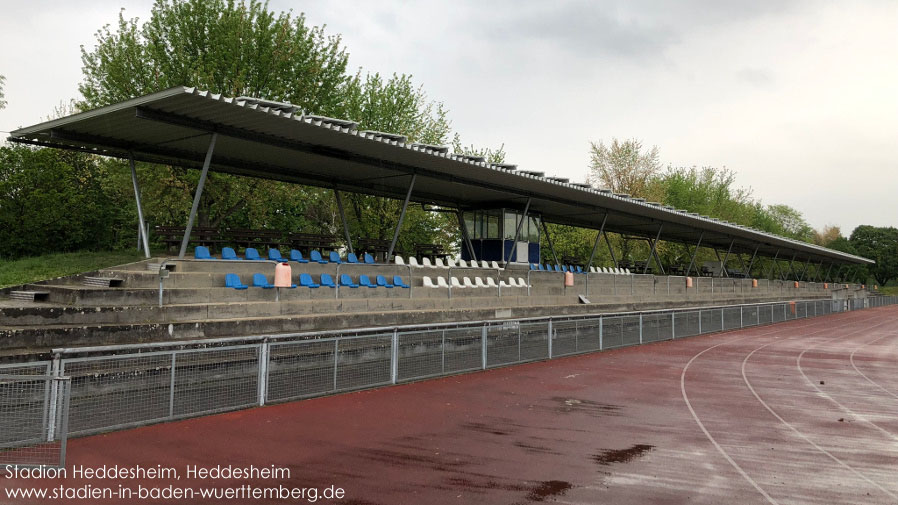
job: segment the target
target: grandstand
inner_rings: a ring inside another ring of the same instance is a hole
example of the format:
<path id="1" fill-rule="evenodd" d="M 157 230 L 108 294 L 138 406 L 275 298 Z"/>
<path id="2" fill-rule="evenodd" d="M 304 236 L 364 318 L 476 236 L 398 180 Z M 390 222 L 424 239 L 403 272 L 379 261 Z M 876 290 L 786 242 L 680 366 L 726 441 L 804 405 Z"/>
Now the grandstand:
<path id="1" fill-rule="evenodd" d="M 321 330 L 605 312 L 802 299 L 853 298 L 866 295 L 861 286 L 831 282 L 843 265 L 867 264 L 870 260 L 562 179 L 450 152 L 446 147 L 409 143 L 402 135 L 358 130 L 355 122 L 306 114 L 295 106 L 246 97 L 230 98 L 190 88 L 179 87 L 17 130 L 8 139 L 14 142 L 93 153 L 130 159 L 145 262 L 3 290 L 0 300 L 0 346 L 7 354 L 46 353 L 53 347 L 259 335 L 304 330 Z M 260 230 L 205 230 L 192 226 L 208 171 L 266 178 L 333 189 L 339 201 L 341 191 L 402 199 L 404 203 L 391 241 L 352 240 L 344 223 L 345 240 L 308 235 L 294 229 L 278 235 Z M 180 248 L 177 257 L 151 257 L 134 161 L 174 164 L 203 171 L 186 226 L 156 230 L 163 240 Z M 462 238 L 458 256 L 423 245 L 415 256 L 396 255 L 396 245 L 407 206 L 411 201 L 455 212 Z M 597 230 L 590 260 L 584 265 L 563 265 L 553 248 L 544 223 L 580 226 Z M 614 256 L 606 235 L 610 232 L 646 240 L 652 246 L 645 262 L 596 265 L 593 260 L 603 238 Z M 696 263 L 694 253 L 688 266 L 663 266 L 654 249 L 661 240 L 727 251 L 716 271 Z M 775 259 L 769 272 L 760 271 L 757 260 L 763 257 Z M 738 258 L 740 269 L 729 269 L 730 258 Z M 781 270 L 777 260 L 788 260 L 788 270 Z M 539 249 L 544 233 L 549 251 Z M 291 273 L 277 272 L 287 264 Z"/>

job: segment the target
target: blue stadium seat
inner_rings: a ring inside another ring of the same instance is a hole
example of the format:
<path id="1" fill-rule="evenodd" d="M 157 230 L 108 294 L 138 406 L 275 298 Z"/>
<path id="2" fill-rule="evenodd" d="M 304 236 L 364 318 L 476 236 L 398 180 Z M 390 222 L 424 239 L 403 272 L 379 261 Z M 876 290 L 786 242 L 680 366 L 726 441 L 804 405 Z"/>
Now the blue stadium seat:
<path id="1" fill-rule="evenodd" d="M 281 255 L 280 251 L 276 249 L 271 249 L 271 247 L 268 251 L 268 259 L 280 262 L 284 262 L 284 258 Z"/>
<path id="2" fill-rule="evenodd" d="M 194 255 L 195 259 L 202 260 L 207 260 L 216 259 L 211 256 L 208 248 L 204 246 L 196 246 L 194 251 Z"/>
<path id="3" fill-rule="evenodd" d="M 320 284 L 314 282 L 310 274 L 306 273 L 302 273 L 299 278 L 300 286 L 311 288 L 319 288 Z"/>
<path id="4" fill-rule="evenodd" d="M 302 253 L 295 249 L 291 249 L 289 257 L 291 261 L 294 261 L 300 263 L 307 263 L 310 261 L 307 259 L 303 258 Z"/>
<path id="5" fill-rule="evenodd" d="M 227 273 L 225 279 L 225 286 L 231 288 L 239 290 L 244 290 L 248 288 L 248 286 L 241 283 L 238 275 L 233 273 Z"/>
<path id="6" fill-rule="evenodd" d="M 581 266 L 577 265 L 576 268 L 576 273 L 585 273 Z"/>
<path id="7" fill-rule="evenodd" d="M 323 273 L 320 276 L 320 282 L 321 286 L 335 288 L 337 287 L 332 277 L 329 274 Z"/>
<path id="8" fill-rule="evenodd" d="M 410 286 L 404 283 L 404 282 L 401 277 L 401 276 L 396 275 L 394 276 L 393 277 L 393 284 L 398 287 L 405 288 L 410 288 Z"/>
<path id="9" fill-rule="evenodd" d="M 324 264 L 328 263 L 328 261 L 323 259 L 319 251 L 313 249 L 310 253 L 310 260 L 314 262 L 316 262 L 320 264 Z"/>
<path id="10" fill-rule="evenodd" d="M 274 288 L 275 285 L 269 284 L 264 274 L 258 273 L 254 273 L 252 279 L 252 285 L 255 287 L 260 287 L 265 289 L 269 289 Z"/>
<path id="11" fill-rule="evenodd" d="M 339 280 L 340 286 L 348 287 L 353 288 L 358 288 L 359 284 L 353 282 L 351 278 L 348 274 L 340 274 Z"/>
<path id="12" fill-rule="evenodd" d="M 375 264 L 375 260 L 374 260 L 373 256 L 368 253 L 365 253 L 364 256 L 364 263 L 369 264 Z"/>
<path id="13" fill-rule="evenodd" d="M 257 250 L 254 248 L 246 248 L 245 253 L 245 258 L 248 260 L 260 260 L 262 259 L 259 254 Z"/>
<path id="14" fill-rule="evenodd" d="M 360 262 L 355 254 L 351 252 L 347 254 L 347 263 L 351 263 L 356 264 Z"/>
<path id="15" fill-rule="evenodd" d="M 234 249 L 230 247 L 224 247 L 222 250 L 222 260 L 242 260 L 242 258 L 238 257 Z"/>
<path id="16" fill-rule="evenodd" d="M 372 283 L 367 275 L 362 274 L 359 278 L 359 285 L 362 286 L 370 288 L 376 288 L 377 286 L 376 284 Z"/>
<path id="17" fill-rule="evenodd" d="M 543 264 L 539 264 L 539 270 L 541 271 L 545 271 L 546 269 L 546 268 Z"/>
<path id="18" fill-rule="evenodd" d="M 539 269 L 535 264 L 531 263 L 530 265 L 530 269 L 531 271 L 535 270 L 539 270 Z"/>
<path id="19" fill-rule="evenodd" d="M 383 275 L 377 275 L 376 278 L 376 284 L 379 286 L 387 288 L 393 288 L 394 286 L 393 284 L 389 284 L 386 279 Z"/>
<path id="20" fill-rule="evenodd" d="M 343 262 L 342 261 L 339 254 L 335 251 L 331 251 L 329 254 L 329 262 L 334 263 L 338 264 Z"/>

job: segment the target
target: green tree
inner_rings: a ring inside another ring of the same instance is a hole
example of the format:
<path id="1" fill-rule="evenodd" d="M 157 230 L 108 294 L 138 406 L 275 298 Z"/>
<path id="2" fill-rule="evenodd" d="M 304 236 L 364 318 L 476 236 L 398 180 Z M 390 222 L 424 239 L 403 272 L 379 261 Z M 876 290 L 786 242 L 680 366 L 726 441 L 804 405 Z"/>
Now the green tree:
<path id="1" fill-rule="evenodd" d="M 631 139 L 623 141 L 614 138 L 608 147 L 602 141 L 596 142 L 590 142 L 590 158 L 587 181 L 595 187 L 605 187 L 616 193 L 624 193 L 632 196 L 650 199 L 653 195 L 649 194 L 650 182 L 658 173 L 661 167 L 658 147 L 654 146 L 650 149 L 644 150 L 641 140 Z"/>
<path id="2" fill-rule="evenodd" d="M 119 233 L 129 228 L 121 226 L 126 222 L 134 223 L 128 211 L 117 204 L 119 197 L 110 187 L 110 173 L 97 157 L 81 153 L 14 145 L 0 147 L 0 256 L 14 257 L 51 252 L 62 252 L 83 249 L 106 249 L 114 247 L 120 238 Z M 132 241 L 137 232 L 133 226 L 134 233 L 129 235 Z"/>
<path id="3" fill-rule="evenodd" d="M 889 280 L 898 278 L 898 229 L 891 227 L 875 227 L 867 225 L 862 225 L 855 228 L 849 239 L 851 244 L 860 256 L 876 261 L 875 265 L 867 266 L 868 273 L 881 285 L 887 284 Z"/>
<path id="4" fill-rule="evenodd" d="M 82 108 L 98 107 L 179 85 L 188 85 L 230 96 L 251 96 L 295 104 L 308 113 L 352 119 L 362 128 L 407 135 L 410 141 L 441 144 L 448 140 L 450 125 L 444 105 L 428 99 L 421 86 L 415 86 L 410 76 L 393 74 L 389 79 L 359 71 L 354 75 L 347 74 L 347 53 L 339 36 L 328 36 L 321 27 L 310 26 L 303 14 L 270 12 L 267 2 L 226 0 L 157 0 L 146 23 L 120 14 L 117 27 L 106 26 L 97 32 L 97 46 L 88 50 L 82 47 L 84 81 L 80 85 Z M 210 173 L 198 212 L 197 226 L 263 228 L 320 232 L 342 235 L 332 191 L 277 182 Z M 156 224 L 183 224 L 199 172 L 171 167 L 143 166 L 139 168 L 149 220 Z M 401 201 L 354 196 L 350 198 L 356 218 L 351 224 L 355 236 L 385 237 L 393 227 Z M 428 221 L 430 231 L 446 223 L 446 216 L 417 216 L 417 207 L 407 217 L 409 222 Z M 430 233 L 430 240 L 441 235 Z"/>

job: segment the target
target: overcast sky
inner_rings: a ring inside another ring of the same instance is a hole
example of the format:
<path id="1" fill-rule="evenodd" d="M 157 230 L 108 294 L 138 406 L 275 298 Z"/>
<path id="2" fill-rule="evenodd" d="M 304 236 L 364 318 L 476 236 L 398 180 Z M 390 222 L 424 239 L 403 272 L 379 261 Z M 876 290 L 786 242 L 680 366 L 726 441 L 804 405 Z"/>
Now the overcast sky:
<path id="1" fill-rule="evenodd" d="M 725 167 L 738 172 L 738 184 L 749 187 L 765 203 L 784 203 L 800 210 L 812 226 L 838 225 L 847 236 L 856 225 L 898 226 L 898 4 L 895 0 L 786 2 L 700 1 L 460 1 L 446 2 L 270 0 L 271 9 L 305 12 L 311 24 L 326 24 L 328 33 L 341 34 L 350 54 L 350 66 L 385 73 L 409 73 L 436 100 L 446 103 L 454 126 L 466 144 L 505 146 L 509 163 L 578 181 L 585 180 L 589 141 L 635 138 L 659 147 L 664 165 Z M 81 78 L 80 45 L 92 46 L 96 29 L 116 21 L 121 6 L 128 17 L 148 18 L 151 0 L 89 0 L 4 2 L 0 19 L 0 74 L 5 75 L 7 108 L 0 112 L 0 130 L 4 132 L 41 121 L 62 101 L 77 97 Z"/>

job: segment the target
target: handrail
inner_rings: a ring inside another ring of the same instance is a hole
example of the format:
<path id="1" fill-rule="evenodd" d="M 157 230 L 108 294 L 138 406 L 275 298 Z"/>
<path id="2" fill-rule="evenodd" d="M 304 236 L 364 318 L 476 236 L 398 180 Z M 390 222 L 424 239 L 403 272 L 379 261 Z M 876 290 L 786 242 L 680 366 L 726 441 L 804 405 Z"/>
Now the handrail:
<path id="1" fill-rule="evenodd" d="M 55 348 L 51 350 L 52 354 L 88 353 L 115 350 L 179 347 L 193 345 L 204 345 L 225 344 L 233 342 L 272 341 L 290 339 L 301 337 L 318 337 L 328 335 L 369 333 L 380 333 L 397 330 L 413 331 L 425 327 L 430 329 L 437 328 L 458 328 L 480 326 L 485 324 L 494 325 L 501 325 L 508 322 L 573 321 L 598 317 L 620 317 L 666 313 L 686 313 L 706 310 L 777 305 L 793 302 L 834 302 L 828 298 L 818 298 L 723 305 L 698 306 L 619 312 L 600 312 L 576 315 L 524 317 L 498 320 L 479 320 L 459 322 L 397 325 L 351 329 L 325 330 L 266 335 L 229 337 L 214 339 L 200 339 L 147 343 L 65 348 Z"/>

